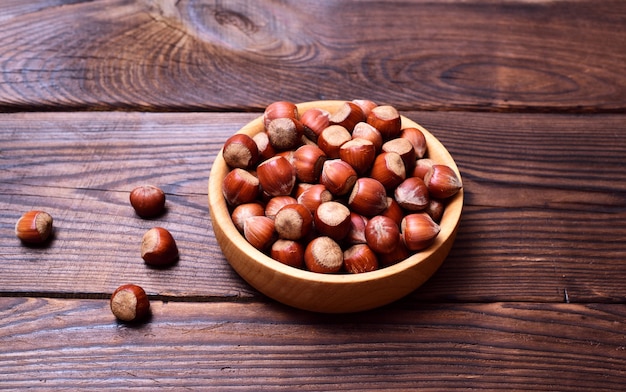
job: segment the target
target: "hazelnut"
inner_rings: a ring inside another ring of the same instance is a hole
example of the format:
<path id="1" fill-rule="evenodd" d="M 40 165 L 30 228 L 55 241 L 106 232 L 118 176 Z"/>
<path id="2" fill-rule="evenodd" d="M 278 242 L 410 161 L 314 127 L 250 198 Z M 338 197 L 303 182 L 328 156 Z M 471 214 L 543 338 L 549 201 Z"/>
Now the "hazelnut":
<path id="1" fill-rule="evenodd" d="M 402 239 L 407 248 L 412 251 L 418 251 L 426 248 L 432 243 L 440 231 L 440 226 L 426 213 L 413 213 L 405 216 L 402 221 L 401 228 Z"/>
<path id="2" fill-rule="evenodd" d="M 133 189 L 130 194 L 130 204 L 138 215 L 143 218 L 151 218 L 163 213 L 166 199 L 165 193 L 158 187 L 150 185 L 143 185 Z"/>
<path id="3" fill-rule="evenodd" d="M 265 160 L 270 158 L 276 155 L 276 151 L 270 142 L 268 137 L 267 132 L 260 132 L 256 134 L 252 137 L 257 147 L 259 154 L 259 160 Z"/>
<path id="4" fill-rule="evenodd" d="M 330 113 L 325 110 L 317 108 L 312 108 L 305 111 L 300 118 L 300 120 L 303 126 L 304 135 L 313 142 L 317 142 L 317 138 L 318 138 L 322 131 L 330 125 Z"/>
<path id="5" fill-rule="evenodd" d="M 336 273 L 343 267 L 343 252 L 338 243 L 331 238 L 326 236 L 321 236 L 313 239 L 307 246 L 305 250 L 304 257 L 305 265 L 309 271 L 321 273 Z"/>
<path id="6" fill-rule="evenodd" d="M 275 156 L 260 163 L 257 168 L 257 175 L 261 186 L 264 192 L 271 196 L 290 195 L 295 185 L 296 180 L 295 169 L 288 159 L 282 156 Z"/>
<path id="7" fill-rule="evenodd" d="M 405 214 L 401 207 L 396 200 L 392 197 L 387 197 L 387 207 L 380 215 L 386 216 L 392 219 L 399 227 Z"/>
<path id="8" fill-rule="evenodd" d="M 241 204 L 234 208 L 231 217 L 236 228 L 241 232 L 243 232 L 244 223 L 247 218 L 251 216 L 265 216 L 265 209 L 261 203 L 257 202 L 252 202 L 250 203 Z"/>
<path id="9" fill-rule="evenodd" d="M 150 312 L 150 302 L 144 290 L 139 286 L 132 284 L 126 284 L 117 288 L 113 293 L 110 299 L 110 307 L 112 312 L 117 319 L 124 322 L 131 322 L 140 321 L 146 318 Z"/>
<path id="10" fill-rule="evenodd" d="M 263 116 L 263 120 L 266 130 L 272 120 L 279 118 L 287 118 L 298 119 L 298 111 L 297 107 L 294 103 L 287 101 L 277 101 L 268 105 L 265 110 Z"/>
<path id="11" fill-rule="evenodd" d="M 413 177 L 418 177 L 423 179 L 425 175 L 435 163 L 436 162 L 431 159 L 427 158 L 416 159 L 416 163 L 413 169 L 412 174 Z"/>
<path id="12" fill-rule="evenodd" d="M 408 258 L 411 254 L 407 247 L 405 245 L 401 238 L 397 245 L 391 252 L 378 254 L 378 261 L 380 267 L 386 267 L 395 264 L 404 260 Z"/>
<path id="13" fill-rule="evenodd" d="M 15 234 L 23 243 L 38 244 L 45 242 L 51 234 L 53 229 L 53 219 L 51 215 L 44 211 L 32 210 L 23 214 L 16 223 L 15 228 Z"/>
<path id="14" fill-rule="evenodd" d="M 265 207 L 265 213 L 264 215 L 272 219 L 274 219 L 279 210 L 283 208 L 284 206 L 298 203 L 297 199 L 291 196 L 285 195 L 281 196 L 275 196 L 268 200 Z"/>
<path id="15" fill-rule="evenodd" d="M 331 159 L 335 159 L 340 157 L 339 151 L 341 146 L 352 139 L 352 136 L 346 128 L 340 125 L 330 125 L 329 127 L 325 128 L 319 136 L 317 140 L 318 147 Z"/>
<path id="16" fill-rule="evenodd" d="M 405 180 L 396 187 L 394 194 L 396 202 L 403 208 L 409 211 L 417 211 L 425 209 L 428 205 L 430 201 L 429 191 L 422 179 L 418 177 L 412 177 Z"/>
<path id="17" fill-rule="evenodd" d="M 352 211 L 353 211 L 366 216 L 371 216 L 378 215 L 387 208 L 387 195 L 386 190 L 382 183 L 375 179 L 367 177 L 360 177 L 355 183 L 348 199 L 348 205 Z"/>
<path id="18" fill-rule="evenodd" d="M 249 136 L 245 134 L 235 134 L 225 141 L 222 151 L 222 156 L 226 163 L 232 168 L 249 168 L 257 164 L 260 155 L 258 147 L 255 141 Z"/>
<path id="19" fill-rule="evenodd" d="M 411 127 L 402 129 L 400 137 L 408 140 L 413 146 L 415 151 L 416 159 L 420 159 L 424 157 L 427 151 L 427 143 L 424 135 L 422 131 L 418 129 L 413 127 Z"/>
<path id="20" fill-rule="evenodd" d="M 300 182 L 309 183 L 316 183 L 319 179 L 323 165 L 327 158 L 326 154 L 318 147 L 314 145 L 302 145 L 293 152 L 293 163 L 296 173 L 296 177 Z"/>
<path id="21" fill-rule="evenodd" d="M 295 186 L 293 191 L 293 195 L 296 199 L 299 198 L 302 193 L 316 184 L 308 183 L 297 182 Z"/>
<path id="22" fill-rule="evenodd" d="M 354 185 L 358 177 L 356 171 L 345 161 L 338 159 L 331 159 L 324 162 L 320 179 L 320 183 L 326 186 L 327 189 L 334 195 L 341 196 L 349 193 Z"/>
<path id="23" fill-rule="evenodd" d="M 260 192 L 260 183 L 258 178 L 251 173 L 244 169 L 239 168 L 235 168 L 228 173 L 223 180 L 222 193 L 227 203 L 231 206 L 236 206 L 240 204 L 249 203 L 255 201 Z"/>
<path id="24" fill-rule="evenodd" d="M 279 239 L 271 245 L 270 257 L 284 264 L 297 268 L 304 268 L 304 246 L 300 243 L 293 240 Z"/>
<path id="25" fill-rule="evenodd" d="M 275 156 L 279 156 L 284 157 L 293 167 L 294 159 L 294 150 L 284 150 L 276 153 Z M 294 169 L 294 175 L 295 173 L 295 167 Z"/>
<path id="26" fill-rule="evenodd" d="M 356 244 L 347 249 L 344 253 L 343 258 L 345 270 L 350 273 L 362 273 L 376 270 L 378 267 L 378 260 L 376 255 L 367 244 Z"/>
<path id="27" fill-rule="evenodd" d="M 335 112 L 331 114 L 329 123 L 339 125 L 351 131 L 357 123 L 365 121 L 365 116 L 361 107 L 353 102 L 344 102 Z"/>
<path id="28" fill-rule="evenodd" d="M 383 254 L 386 253 L 390 253 L 397 246 L 400 241 L 400 232 L 397 224 L 390 218 L 380 215 L 378 215 L 368 220 L 365 230 L 366 243 L 374 252 Z"/>
<path id="29" fill-rule="evenodd" d="M 178 259 L 179 255 L 178 249 L 175 240 L 169 231 L 161 227 L 154 227 L 146 232 L 142 238 L 141 249 L 141 256 L 148 265 L 160 267 L 171 265 Z"/>
<path id="30" fill-rule="evenodd" d="M 434 164 L 424 176 L 424 181 L 431 195 L 436 198 L 445 199 L 455 195 L 462 187 L 462 182 L 453 169 L 446 165 Z"/>
<path id="31" fill-rule="evenodd" d="M 375 179 L 382 183 L 387 191 L 391 191 L 406 178 L 406 172 L 404 163 L 400 155 L 394 152 L 381 152 L 376 158 L 370 172 L 370 177 Z"/>
<path id="32" fill-rule="evenodd" d="M 359 106 L 363 112 L 363 113 L 365 117 L 366 118 L 374 107 L 378 106 L 376 103 L 370 100 L 362 99 L 355 99 L 351 101 Z"/>
<path id="33" fill-rule="evenodd" d="M 439 223 L 442 219 L 445 208 L 445 203 L 438 199 L 431 198 L 429 204 L 424 211 L 424 212 L 428 213 L 435 222 Z"/>
<path id="34" fill-rule="evenodd" d="M 362 138 L 355 138 L 349 141 L 348 141 L 341 146 L 339 152 L 339 158 L 351 165 L 358 174 L 361 175 L 365 174 L 371 167 L 376 157 L 376 148 L 370 140 Z"/>
<path id="35" fill-rule="evenodd" d="M 368 219 L 364 216 L 351 211 L 350 216 L 350 229 L 346 238 L 348 244 L 366 244 L 365 233 L 365 228 L 367 224 Z"/>
<path id="36" fill-rule="evenodd" d="M 322 203 L 333 200 L 333 195 L 326 188 L 323 184 L 313 184 L 302 192 L 298 197 L 296 201 L 304 206 L 313 214 Z"/>
<path id="37" fill-rule="evenodd" d="M 300 204 L 290 204 L 281 208 L 276 215 L 274 221 L 275 225 L 275 229 L 280 239 L 299 240 L 308 235 L 312 228 L 313 224 L 313 217 L 308 209 L 304 206 Z"/>
<path id="38" fill-rule="evenodd" d="M 273 243 L 277 240 L 277 234 L 275 230 L 274 220 L 265 216 L 251 216 L 244 222 L 244 236 L 249 243 L 256 248 L 262 251 L 270 248 Z"/>
<path id="39" fill-rule="evenodd" d="M 303 126 L 299 121 L 293 118 L 278 118 L 271 121 L 268 126 L 266 131 L 270 144 L 277 150 L 291 150 L 302 144 Z"/>
<path id="40" fill-rule="evenodd" d="M 352 138 L 355 139 L 359 138 L 362 139 L 370 140 L 374 146 L 377 153 L 381 151 L 383 140 L 381 133 L 375 128 L 371 125 L 365 122 L 357 123 L 352 131 Z"/>
<path id="41" fill-rule="evenodd" d="M 321 204 L 314 213 L 314 224 L 317 231 L 321 234 L 332 238 L 338 241 L 346 237 L 350 230 L 351 226 L 350 215 L 351 213 L 348 207 L 338 202 L 330 201 Z"/>
<path id="42" fill-rule="evenodd" d="M 392 106 L 387 105 L 383 105 L 372 108 L 367 118 L 367 123 L 376 128 L 381 134 L 384 140 L 390 140 L 399 136 L 401 132 L 401 117 L 397 110 Z"/>
<path id="43" fill-rule="evenodd" d="M 416 157 L 415 150 L 413 146 L 409 140 L 404 138 L 395 138 L 385 142 L 382 146 L 382 152 L 393 152 L 398 153 L 401 157 L 404 164 L 406 173 L 411 173 L 416 163 Z"/>

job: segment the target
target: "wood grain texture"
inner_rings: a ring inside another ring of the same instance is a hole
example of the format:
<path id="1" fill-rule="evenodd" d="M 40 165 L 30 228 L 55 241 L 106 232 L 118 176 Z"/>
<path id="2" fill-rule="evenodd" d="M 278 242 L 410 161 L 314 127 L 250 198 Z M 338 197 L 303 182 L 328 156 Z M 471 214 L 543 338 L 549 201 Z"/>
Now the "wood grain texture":
<path id="1" fill-rule="evenodd" d="M 0 390 L 102 390 L 443 391 L 622 391 L 626 382 L 626 240 L 626 113 L 626 2 L 615 0 L 450 0 L 444 1 L 230 0 L 3 0 L 0 6 Z M 277 100 L 305 101 L 362 98 L 393 104 L 440 139 L 456 160 L 465 184 L 465 207 L 457 239 L 447 260 L 429 281 L 404 299 L 372 311 L 346 315 L 323 315 L 296 310 L 268 299 L 251 288 L 229 267 L 215 240 L 207 207 L 207 181 L 214 157 L 228 136 L 257 116 L 266 105 Z M 140 326 L 116 323 L 107 301 L 113 289 L 128 281 L 142 285 L 151 297 L 152 317 Z M 141 235 L 156 224 L 170 229 L 182 253 L 178 264 L 168 269 L 147 269 L 139 255 Z M 20 244 L 13 232 L 16 219 L 30 208 L 43 208 L 55 217 L 55 235 L 48 245 L 31 247 Z M 167 213 L 153 220 L 138 219 L 127 201 L 131 188 L 144 182 L 159 185 L 167 194 Z"/>
<path id="2" fill-rule="evenodd" d="M 170 303 L 152 302 L 153 316 L 149 323 L 132 327 L 116 324 L 105 300 L 0 298 L 0 388 L 49 390 L 59 387 L 76 390 L 187 390 L 306 390 L 498 390 L 621 391 L 625 382 L 626 354 L 624 334 L 626 314 L 623 305 L 591 305 L 510 303 L 421 305 L 380 310 L 353 315 L 320 315 L 283 308 L 274 304 Z"/>
<path id="3" fill-rule="evenodd" d="M 212 160 L 226 138 L 257 115 L 252 113 L 89 113 L 21 113 L 0 115 L 0 291 L 0 295 L 69 296 L 104 298 L 120 284 L 131 281 L 142 285 L 152 297 L 168 299 L 225 300 L 259 300 L 259 296 L 230 269 L 214 239 L 207 205 L 207 182 Z M 626 152 L 626 139 L 621 137 L 624 115 L 568 115 L 407 112 L 403 114 L 428 128 L 450 150 L 464 178 L 466 203 L 457 239 L 447 260 L 431 280 L 405 300 L 408 304 L 417 301 L 523 301 L 589 303 L 594 302 L 623 303 L 626 296 L 624 258 L 626 251 L 626 170 L 622 162 Z M 146 269 L 139 255 L 139 241 L 144 232 L 156 224 L 170 229 L 179 244 L 181 259 L 175 267 L 165 270 Z M 22 246 L 14 236 L 13 227 L 20 214 L 30 208 L 44 208 L 55 217 L 56 235 L 48 247 L 30 248 Z M 167 194 L 167 215 L 148 221 L 137 218 L 128 203 L 129 191 L 144 181 L 161 186 Z"/>
<path id="4" fill-rule="evenodd" d="M 270 102 L 283 99 L 299 102 L 326 99 L 367 98 L 403 109 L 554 112 L 624 112 L 626 108 L 626 78 L 623 65 L 626 60 L 626 5 L 620 1 L 433 1 L 256 1 L 144 0 L 131 2 L 124 0 L 83 1 L 42 0 L 26 3 L 13 0 L 0 7 L 0 111 L 72 110 L 140 110 L 145 111 L 260 110 Z"/>

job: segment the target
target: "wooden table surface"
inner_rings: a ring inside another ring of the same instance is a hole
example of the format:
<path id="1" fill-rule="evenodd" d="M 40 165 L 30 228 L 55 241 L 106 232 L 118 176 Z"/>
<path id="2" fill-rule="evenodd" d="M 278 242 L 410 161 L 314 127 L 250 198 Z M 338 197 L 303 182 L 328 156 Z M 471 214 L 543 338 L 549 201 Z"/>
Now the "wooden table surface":
<path id="1" fill-rule="evenodd" d="M 618 0 L 404 1 L 361 1 L 39 0 L 4 0 L 0 6 L 0 380 L 1 390 L 282 390 L 286 391 L 375 390 L 510 390 L 623 391 L 626 378 L 626 3 Z M 464 180 L 465 207 L 456 242 L 444 264 L 428 282 L 407 297 L 385 307 L 356 314 L 332 315 L 311 313 L 283 306 L 255 291 L 230 268 L 214 238 L 207 202 L 207 182 L 212 163 L 223 142 L 272 102 L 364 98 L 391 105 L 438 137 L 455 158 Z M 135 326 L 117 323 L 107 301 L 115 287 L 130 282 L 143 286 L 150 296 L 153 314 L 148 322 Z M 148 228 L 158 225 L 168 228 L 176 238 L 182 255 L 174 268 L 148 270 L 139 256 L 139 239 Z M 44 247 L 26 247 L 14 236 L 14 224 L 29 209 L 45 209 L 55 218 L 55 237 Z M 140 220 L 127 203 L 130 190 L 143 182 L 160 186 L 167 193 L 167 213 L 155 220 Z"/>

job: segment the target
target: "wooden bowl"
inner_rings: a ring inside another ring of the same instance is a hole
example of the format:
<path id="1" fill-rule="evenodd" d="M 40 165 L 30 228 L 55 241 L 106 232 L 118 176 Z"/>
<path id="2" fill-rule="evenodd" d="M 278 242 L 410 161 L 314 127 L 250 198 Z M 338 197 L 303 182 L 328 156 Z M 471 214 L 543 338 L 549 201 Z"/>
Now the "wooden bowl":
<path id="1" fill-rule="evenodd" d="M 229 169 L 220 152 L 217 156 L 211 170 L 208 186 L 208 196 L 211 219 L 216 238 L 226 258 L 234 270 L 252 286 L 262 293 L 282 303 L 296 308 L 323 313 L 344 313 L 361 311 L 376 308 L 402 298 L 416 289 L 434 274 L 447 256 L 453 244 L 460 220 L 463 202 L 463 189 L 451 199 L 440 222 L 441 230 L 433 245 L 394 265 L 370 272 L 358 274 L 325 274 L 310 272 L 285 265 L 269 257 L 249 244 L 234 225 L 221 190 L 223 180 Z M 418 124 L 402 116 L 402 127 L 416 127 L 424 133 L 427 142 L 429 158 L 452 167 L 460 175 L 454 160 L 442 144 L 429 132 Z M 298 104 L 299 113 L 314 107 L 325 109 L 331 113 L 345 101 L 316 101 Z M 251 136 L 263 130 L 263 119 L 259 117 L 238 131 Z"/>

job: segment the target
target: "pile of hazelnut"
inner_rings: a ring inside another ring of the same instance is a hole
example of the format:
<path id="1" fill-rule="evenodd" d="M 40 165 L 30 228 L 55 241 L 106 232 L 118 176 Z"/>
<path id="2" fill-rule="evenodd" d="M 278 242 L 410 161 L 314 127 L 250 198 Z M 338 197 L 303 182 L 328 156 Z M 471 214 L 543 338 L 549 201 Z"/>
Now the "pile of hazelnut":
<path id="1" fill-rule="evenodd" d="M 393 106 L 377 104 L 368 100 L 345 101 L 334 113 L 317 107 L 299 113 L 295 103 L 284 101 L 275 102 L 266 107 L 263 116 L 264 130 L 252 136 L 237 132 L 223 145 L 222 156 L 230 169 L 221 186 L 234 224 L 250 244 L 280 262 L 298 268 L 321 273 L 362 273 L 392 265 L 431 245 L 440 231 L 439 223 L 448 200 L 462 188 L 461 180 L 452 168 L 428 158 L 426 138 L 420 130 L 412 127 L 402 128 L 401 116 Z"/>
<path id="2" fill-rule="evenodd" d="M 110 299 L 110 309 L 117 319 L 123 322 L 133 322 L 145 320 L 150 312 L 150 303 L 148 297 L 143 288 L 134 284 L 123 284 L 114 291 Z M 146 265 L 158 268 L 172 266 L 178 259 L 179 255 L 176 243 L 172 235 L 167 229 L 160 227 L 153 227 L 143 235 L 141 245 L 141 256 Z M 53 218 L 49 213 L 39 210 L 32 210 L 23 214 L 15 224 L 15 235 L 26 245 L 41 245 L 50 240 L 53 230 Z M 158 187 L 151 185 L 144 185 L 134 188 L 131 192 L 129 198 L 130 203 L 138 216 L 145 219 L 155 218 L 164 212 L 166 199 L 165 193 Z"/>

